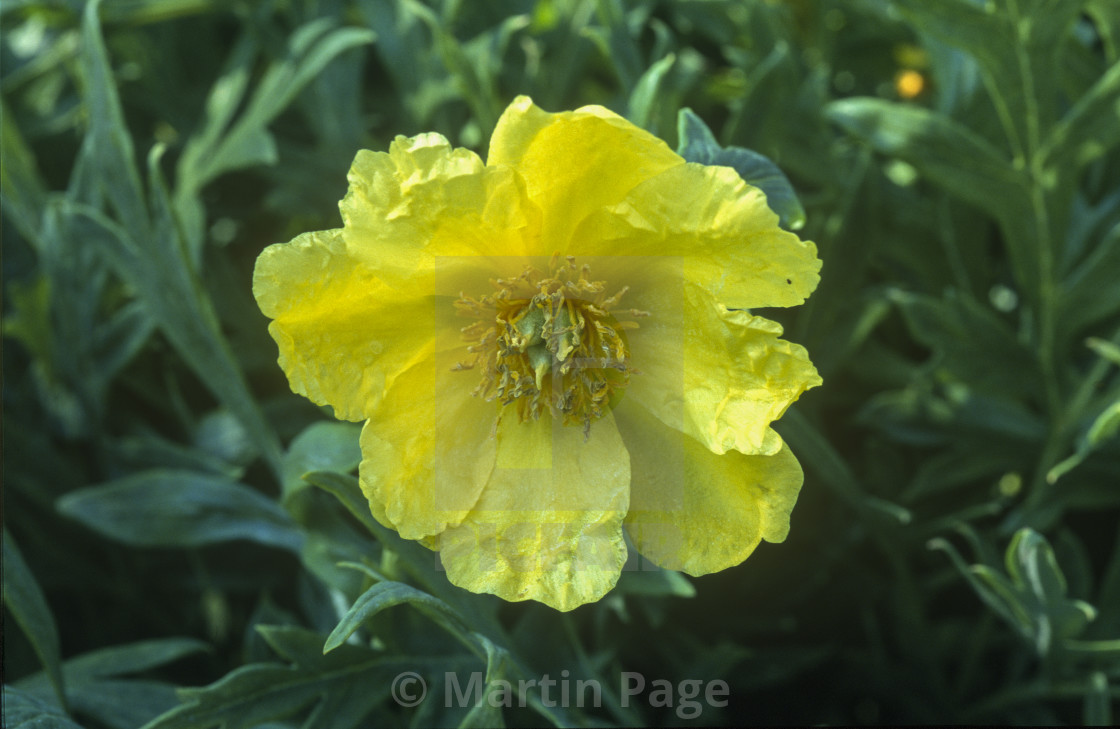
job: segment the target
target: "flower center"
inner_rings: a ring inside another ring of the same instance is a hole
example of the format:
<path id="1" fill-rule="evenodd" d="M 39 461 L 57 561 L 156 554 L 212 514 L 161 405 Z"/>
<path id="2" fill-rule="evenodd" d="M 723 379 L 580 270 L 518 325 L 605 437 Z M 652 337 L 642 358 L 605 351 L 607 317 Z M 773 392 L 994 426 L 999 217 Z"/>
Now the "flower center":
<path id="1" fill-rule="evenodd" d="M 591 280 L 589 264 L 577 265 L 573 257 L 553 257 L 546 275 L 530 266 L 517 278 L 492 281 L 496 292 L 474 299 L 463 295 L 454 303 L 460 314 L 477 320 L 461 330 L 475 360 L 457 364 L 454 370 L 481 369 L 482 380 L 472 394 L 507 405 L 515 404 L 521 422 L 538 419 L 545 408 L 566 425 L 583 424 L 586 434 L 592 422 L 609 410 L 637 370 L 631 366 L 625 331 L 639 326 L 635 321 L 619 321 L 619 316 L 640 317 L 649 315 L 646 311 L 616 309 L 628 287 L 607 297 L 605 282 Z"/>

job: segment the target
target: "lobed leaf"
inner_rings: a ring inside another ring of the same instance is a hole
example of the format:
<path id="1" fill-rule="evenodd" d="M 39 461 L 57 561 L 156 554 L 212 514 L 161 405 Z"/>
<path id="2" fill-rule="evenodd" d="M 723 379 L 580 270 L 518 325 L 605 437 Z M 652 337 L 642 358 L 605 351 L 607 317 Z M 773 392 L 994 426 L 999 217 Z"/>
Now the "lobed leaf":
<path id="1" fill-rule="evenodd" d="M 404 539 L 372 518 L 368 504 L 355 477 L 331 472 L 318 471 L 305 474 L 304 478 L 312 484 L 336 496 L 346 509 L 361 522 L 380 543 L 400 559 L 402 566 L 433 596 L 453 607 L 474 628 L 505 644 L 509 643 L 501 626 L 494 615 L 495 597 L 466 592 L 448 582 L 444 573 L 435 567 L 436 555 L 416 542 Z"/>
<path id="2" fill-rule="evenodd" d="M 305 725 L 323 729 L 345 729 L 369 725 L 365 718 L 376 705 L 386 700 L 391 679 L 402 671 L 431 670 L 451 670 L 460 666 L 458 659 L 419 657 L 390 657 L 348 644 L 324 656 L 321 651 L 322 636 L 304 629 L 262 626 L 258 629 L 273 648 L 293 664 L 255 663 L 241 666 L 210 686 L 180 690 L 182 704 L 147 724 L 144 729 L 206 729 L 217 726 L 227 729 L 250 729 L 268 721 L 285 718 L 311 706 L 315 707 Z"/>
<path id="3" fill-rule="evenodd" d="M 471 648 L 478 650 L 469 637 L 470 631 L 463 619 L 450 605 L 426 593 L 401 582 L 378 582 L 361 595 L 344 615 L 323 645 L 323 652 L 327 653 L 339 647 L 367 620 L 387 608 L 406 603 L 412 605 Z"/>

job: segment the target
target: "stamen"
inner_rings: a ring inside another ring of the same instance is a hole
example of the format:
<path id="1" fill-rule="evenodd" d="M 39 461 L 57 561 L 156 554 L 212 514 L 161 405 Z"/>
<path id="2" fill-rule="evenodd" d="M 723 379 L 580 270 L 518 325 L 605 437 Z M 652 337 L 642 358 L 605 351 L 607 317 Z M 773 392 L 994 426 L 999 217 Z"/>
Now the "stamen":
<path id="1" fill-rule="evenodd" d="M 646 317 L 649 312 L 615 309 L 628 290 L 627 286 L 610 296 L 605 296 L 606 283 L 592 280 L 589 264 L 577 265 L 573 256 L 562 258 L 557 254 L 552 257 L 547 275 L 529 266 L 516 278 L 491 280 L 495 292 L 475 299 L 461 293 L 455 305 L 460 314 L 476 320 L 461 329 L 469 353 L 475 355 L 473 361 L 455 364 L 454 371 L 478 368 L 483 376 L 472 394 L 505 405 L 515 405 L 521 422 L 538 419 L 546 408 L 566 425 L 582 424 L 587 435 L 592 422 L 605 414 L 637 370 L 630 366 L 625 332 L 639 327 L 636 321 L 619 321 L 619 316 Z"/>

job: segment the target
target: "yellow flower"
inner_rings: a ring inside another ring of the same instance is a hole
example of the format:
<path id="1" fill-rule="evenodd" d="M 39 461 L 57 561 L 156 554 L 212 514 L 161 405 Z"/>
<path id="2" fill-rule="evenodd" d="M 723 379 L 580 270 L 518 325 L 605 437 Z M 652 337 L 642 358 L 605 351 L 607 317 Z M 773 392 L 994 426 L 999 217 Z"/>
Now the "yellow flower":
<path id="1" fill-rule="evenodd" d="M 600 106 L 548 114 L 521 96 L 504 112 L 492 137 L 487 161 L 435 134 L 395 138 L 388 153 L 359 152 L 351 169 L 340 229 L 308 233 L 264 250 L 255 267 L 254 290 L 293 390 L 349 420 L 364 420 L 360 482 L 377 520 L 439 552 L 451 583 L 511 600 L 535 599 L 564 611 L 598 599 L 614 586 L 627 556 L 624 529 L 641 555 L 657 565 L 698 576 L 739 564 L 764 540 L 782 542 L 803 478 L 799 464 L 770 426 L 803 391 L 821 382 L 803 347 L 780 340 L 781 326 L 748 312 L 749 308 L 800 305 L 819 283 L 815 246 L 781 230 L 763 195 L 728 168 L 686 163 L 661 141 Z"/>

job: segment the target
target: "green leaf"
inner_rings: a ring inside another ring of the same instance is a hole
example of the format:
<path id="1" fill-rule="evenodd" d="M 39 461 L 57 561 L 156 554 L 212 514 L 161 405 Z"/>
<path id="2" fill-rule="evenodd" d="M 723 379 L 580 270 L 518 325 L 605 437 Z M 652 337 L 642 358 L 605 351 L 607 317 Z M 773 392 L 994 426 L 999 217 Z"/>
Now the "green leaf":
<path id="1" fill-rule="evenodd" d="M 3 532 L 3 601 L 28 639 L 44 668 L 52 686 L 62 705 L 66 706 L 64 683 L 60 660 L 61 655 L 57 629 L 53 616 L 42 592 L 9 531 L 5 528 Z"/>
<path id="2" fill-rule="evenodd" d="M 256 630 L 272 650 L 285 661 L 309 669 L 321 669 L 338 663 L 340 656 L 327 656 L 322 650 L 324 639 L 320 633 L 303 627 L 284 625 L 257 625 Z M 368 649 L 354 646 L 346 646 L 341 649 L 341 653 L 352 658 L 368 655 Z"/>
<path id="3" fill-rule="evenodd" d="M 375 39 L 372 31 L 360 28 L 331 29 L 336 22 L 329 18 L 321 18 L 300 27 L 292 34 L 286 55 L 269 66 L 240 116 L 233 118 L 246 90 L 251 67 L 253 46 L 248 38 L 240 42 L 231 54 L 227 69 L 212 88 L 207 101 L 207 122 L 200 132 L 188 141 L 177 170 L 178 188 L 176 198 L 176 206 L 187 212 L 188 240 L 195 246 L 200 237 L 197 203 L 193 200 L 204 185 L 227 172 L 258 164 L 274 164 L 277 158 L 276 145 L 267 127 L 294 99 L 298 93 L 338 55 L 357 46 L 371 43 Z"/>
<path id="4" fill-rule="evenodd" d="M 189 547 L 237 539 L 244 539 L 299 552 L 303 537 L 285 511 L 274 502 L 258 492 L 214 474 L 171 470 L 151 470 L 100 485 L 76 490 L 59 500 L 58 507 L 61 512 L 109 538 L 135 546 Z"/>
<path id="5" fill-rule="evenodd" d="M 73 681 L 86 681 L 98 678 L 117 677 L 141 672 L 167 664 L 189 655 L 208 650 L 208 643 L 192 638 L 163 638 L 113 646 L 92 651 L 67 660 L 64 666 L 64 674 Z"/>
<path id="6" fill-rule="evenodd" d="M 973 55 L 983 70 L 988 90 L 1016 156 L 1025 158 L 1038 143 L 1038 129 L 1048 129 L 1053 120 L 1057 99 L 1055 82 L 1059 51 L 1083 4 L 1080 0 L 1047 0 L 1043 2 L 1028 2 L 1017 0 L 978 3 L 971 0 L 896 0 L 895 5 L 917 30 L 932 35 Z"/>
<path id="7" fill-rule="evenodd" d="M 1030 605 L 1043 609 L 1032 609 L 1031 621 L 1025 627 L 1026 634 L 1035 636 L 1037 649 L 1040 655 L 1046 655 L 1053 639 L 1050 615 L 1045 609 L 1046 604 L 1063 599 L 1067 588 L 1064 576 L 1058 567 L 1052 549 L 1038 533 L 1028 529 L 1022 529 L 1013 536 L 1005 555 L 1006 568 L 1014 583 L 1031 596 Z"/>
<path id="8" fill-rule="evenodd" d="M 154 329 L 155 323 L 141 302 L 134 301 L 121 307 L 105 322 L 96 329 L 92 355 L 98 366 L 98 378 L 106 386 L 124 366 L 128 364 L 140 351 L 147 342 Z"/>
<path id="9" fill-rule="evenodd" d="M 649 11 L 637 3 L 628 19 L 626 5 L 620 0 L 595 0 L 594 4 L 602 27 L 589 27 L 585 32 L 592 36 L 615 72 L 623 89 L 632 89 L 637 87 L 643 71 L 646 67 L 634 32 L 630 23 L 634 23 L 638 28 L 647 25 Z"/>
<path id="10" fill-rule="evenodd" d="M 928 542 L 928 548 L 941 550 L 947 553 L 954 566 L 973 588 L 984 603 L 1014 628 L 1025 635 L 1029 636 L 1030 623 L 1028 610 L 1022 605 L 1021 601 L 1004 578 L 986 565 L 977 565 L 969 566 L 954 546 L 944 539 L 936 538 Z"/>
<path id="11" fill-rule="evenodd" d="M 802 457 L 806 468 L 810 469 L 844 502 L 863 518 L 881 522 L 886 517 L 887 523 L 902 524 L 908 523 L 912 518 L 909 510 L 888 501 L 866 494 L 844 459 L 808 420 L 798 410 L 789 410 L 778 425 L 781 434 Z"/>
<path id="12" fill-rule="evenodd" d="M 1120 312 L 1120 289 L 1114 285 L 1115 271 L 1120 269 L 1120 224 L 1116 224 L 1102 235 L 1090 252 L 1060 283 L 1058 294 L 1058 316 L 1070 333 L 1079 332 L 1090 325 L 1113 316 Z"/>
<path id="13" fill-rule="evenodd" d="M 98 173 L 99 187 L 124 225 L 136 239 L 144 241 L 151 237 L 148 211 L 145 203 L 142 184 L 138 172 L 132 140 L 128 134 L 109 61 L 103 40 L 98 15 L 102 0 L 92 0 L 85 5 L 82 24 L 81 67 L 85 75 L 85 100 L 89 117 L 89 150 Z"/>
<path id="14" fill-rule="evenodd" d="M 1084 11 L 1092 18 L 1106 50 L 1105 55 L 1109 61 L 1114 62 L 1120 60 L 1120 14 L 1115 13 L 1115 6 L 1113 0 L 1086 0 Z"/>
<path id="15" fill-rule="evenodd" d="M 338 55 L 354 47 L 373 43 L 375 35 L 366 28 L 350 27 L 334 29 L 335 20 L 331 18 L 319 18 L 298 28 L 292 33 L 289 43 L 288 53 L 284 59 L 271 65 L 260 82 L 245 114 L 238 122 L 235 129 L 241 127 L 262 127 L 287 107 L 308 82 Z"/>
<path id="16" fill-rule="evenodd" d="M 414 541 L 402 539 L 393 531 L 382 525 L 373 518 L 369 505 L 355 477 L 327 471 L 315 471 L 304 475 L 304 480 L 336 496 L 348 511 L 360 521 L 380 542 L 399 556 L 411 573 L 426 581 L 430 590 L 433 586 L 432 573 L 433 560 L 431 552 Z"/>
<path id="17" fill-rule="evenodd" d="M 216 461 L 244 467 L 254 459 L 255 451 L 242 422 L 227 410 L 221 409 L 206 414 L 199 420 L 193 434 L 193 449 L 204 457 L 208 456 Z"/>
<path id="18" fill-rule="evenodd" d="M 392 532 L 375 520 L 370 510 L 369 505 L 361 491 L 357 481 L 354 477 L 329 471 L 316 471 L 303 474 L 303 478 L 309 483 L 335 496 L 349 512 L 353 516 L 369 530 L 376 537 L 389 536 Z"/>
<path id="19" fill-rule="evenodd" d="M 974 434 L 961 439 L 939 454 L 924 459 L 914 478 L 903 493 L 902 501 L 909 502 L 920 496 L 925 497 L 954 488 L 969 486 L 978 482 L 995 480 L 1019 467 L 1022 461 L 1019 449 L 987 447 L 980 449 L 976 448 Z"/>
<path id="20" fill-rule="evenodd" d="M 348 473 L 358 466 L 362 458 L 359 442 L 361 425 L 338 422 L 316 422 L 309 426 L 293 439 L 284 457 L 282 466 L 283 472 L 282 488 L 285 503 L 300 489 L 309 485 L 303 478 L 304 474 L 314 471 L 329 471 Z"/>
<path id="21" fill-rule="evenodd" d="M 779 215 L 781 225 L 792 230 L 799 230 L 805 224 L 805 212 L 789 180 L 773 162 L 759 153 L 740 147 L 722 147 L 704 121 L 690 109 L 684 108 L 678 114 L 678 154 L 688 161 L 708 165 L 728 166 L 736 170 L 745 182 L 762 190 L 766 195 L 768 205 Z"/>
<path id="22" fill-rule="evenodd" d="M 84 729 L 70 718 L 61 709 L 18 689 L 8 685 L 3 685 L 3 716 L 5 729 Z"/>
<path id="23" fill-rule="evenodd" d="M 1011 623 L 1024 637 L 1036 640 L 1036 646 L 1041 654 L 1048 649 L 1052 636 L 1047 616 L 1032 610 L 1033 606 L 1015 586 L 1003 575 L 985 565 L 973 565 L 970 569 L 975 578 L 974 586 L 981 586 L 981 595 L 985 602 Z"/>
<path id="24" fill-rule="evenodd" d="M 141 672 L 164 665 L 183 657 L 206 649 L 207 645 L 197 640 L 185 638 L 172 638 L 109 647 L 81 655 L 66 661 L 62 668 L 69 704 L 74 712 L 91 717 L 114 729 L 134 729 L 173 707 L 177 704 L 174 686 L 164 682 L 141 679 L 121 679 L 122 675 Z M 18 682 L 17 688 L 44 700 L 50 689 L 46 676 L 41 672 Z"/>
<path id="25" fill-rule="evenodd" d="M 1094 671 L 1090 676 L 1084 698 L 1083 707 L 1083 725 L 1088 726 L 1112 726 L 1112 699 L 1109 689 L 1109 681 L 1107 675 L 1100 671 Z"/>
<path id="26" fill-rule="evenodd" d="M 255 446 L 279 473 L 280 449 L 278 439 L 262 414 L 226 341 L 223 337 L 211 302 L 183 254 L 180 240 L 145 241 L 142 246 L 123 228 L 90 207 L 62 202 L 59 212 L 73 222 L 74 232 L 102 254 L 116 273 L 129 284 L 150 315 L 186 362 L 219 399 L 242 421 Z"/>
<path id="27" fill-rule="evenodd" d="M 896 5 L 901 13 L 911 21 L 911 25 L 975 56 L 988 71 L 1001 79 L 1010 74 L 1002 69 L 1010 67 L 1010 61 L 1001 53 L 1002 49 L 997 41 L 1004 41 L 1004 23 L 998 14 L 994 3 L 979 3 L 968 0 L 897 0 Z"/>
<path id="28" fill-rule="evenodd" d="M 1020 214 L 1023 207 L 1021 200 L 1022 178 L 1006 161 L 1000 152 L 976 133 L 946 116 L 920 107 L 872 98 L 851 98 L 832 102 L 826 107 L 826 115 L 850 134 L 868 143 L 878 152 L 907 161 L 947 192 L 1002 219 Z"/>
<path id="29" fill-rule="evenodd" d="M 178 705 L 176 686 L 167 682 L 134 679 L 128 680 L 110 679 L 78 684 L 67 691 L 74 711 L 82 717 L 91 717 L 113 729 L 135 729 Z"/>
<path id="30" fill-rule="evenodd" d="M 654 569 L 649 569 L 643 564 L 641 569 L 624 569 L 617 584 L 616 588 L 620 593 L 645 597 L 664 597 L 668 596 L 684 598 L 691 598 L 696 596 L 696 589 L 690 581 L 680 572 L 658 568 Z"/>
<path id="31" fill-rule="evenodd" d="M 469 638 L 469 629 L 455 610 L 441 600 L 408 585 L 398 582 L 377 582 L 357 599 L 328 637 L 323 647 L 323 652 L 327 653 L 339 647 L 367 620 L 383 610 L 393 606 L 407 603 L 418 609 L 473 649 L 478 649 Z"/>
<path id="32" fill-rule="evenodd" d="M 134 729 L 174 706 L 176 702 L 174 686 L 163 682 L 139 679 L 120 679 L 121 675 L 140 672 L 166 664 L 187 655 L 205 650 L 207 645 L 197 640 L 182 638 L 147 641 L 97 650 L 68 660 L 61 666 L 66 686 L 66 694 L 71 710 L 83 716 L 89 716 L 114 729 Z M 44 702 L 52 697 L 50 681 L 43 671 L 18 681 L 16 688 Z"/>
<path id="33" fill-rule="evenodd" d="M 255 34 L 247 31 L 234 47 L 221 76 L 212 87 L 206 103 L 206 121 L 201 130 L 187 141 L 176 170 L 175 210 L 183 224 L 186 243 L 192 260 L 197 264 L 201 259 L 205 225 L 205 211 L 200 195 L 203 188 L 222 174 L 257 165 L 273 165 L 278 159 L 276 144 L 268 126 L 326 66 L 340 54 L 355 47 L 372 42 L 374 35 L 367 29 L 353 28 L 331 29 L 335 22 L 329 18 L 320 18 L 301 27 L 292 34 L 286 54 L 271 64 L 248 101 L 244 99 L 253 68 L 256 49 Z M 244 103 L 244 111 L 234 118 Z"/>
<path id="34" fill-rule="evenodd" d="M 249 729 L 267 721 L 289 716 L 317 700 L 331 683 L 330 679 L 314 673 L 305 674 L 291 667 L 274 664 L 250 664 L 236 669 L 217 682 L 205 688 L 181 690 L 180 696 L 184 703 L 151 721 L 144 729 L 201 729 L 220 726 L 224 729 Z"/>
<path id="35" fill-rule="evenodd" d="M 0 202 L 6 215 L 29 243 L 34 247 L 38 247 L 38 235 L 46 193 L 45 185 L 38 170 L 34 154 L 23 138 L 18 127 L 12 119 L 4 99 L 0 98 L 0 153 L 4 162 L 0 169 Z"/>
<path id="36" fill-rule="evenodd" d="M 102 330 L 96 312 L 103 304 L 107 270 L 93 246 L 74 246 L 74 241 L 80 239 L 71 220 L 60 212 L 60 207 L 53 198 L 45 207 L 40 232 L 40 268 L 49 282 L 47 305 L 50 325 L 44 333 L 49 342 L 50 361 L 40 361 L 57 392 L 70 394 L 74 401 L 73 407 L 66 407 L 60 398 L 59 417 L 72 435 L 84 435 L 98 428 L 104 413 L 106 389 L 110 375 L 97 359 L 98 334 Z"/>
<path id="37" fill-rule="evenodd" d="M 155 232 L 164 244 L 158 249 L 163 255 L 153 270 L 143 271 L 132 265 L 130 273 L 165 279 L 165 285 L 175 287 L 163 292 L 164 298 L 171 290 L 183 297 L 181 306 L 152 306 L 153 311 L 163 312 L 164 333 L 178 346 L 181 355 L 219 399 L 241 422 L 249 438 L 275 471 L 279 472 L 280 446 L 275 431 L 264 417 L 246 382 L 238 362 L 228 342 L 223 335 L 213 304 L 203 285 L 200 272 L 191 265 L 188 247 L 159 164 L 164 150 L 161 146 L 155 146 L 147 159 Z M 149 286 L 146 298 L 154 296 Z"/>
<path id="38" fill-rule="evenodd" d="M 496 77 L 500 71 L 500 56 L 513 33 L 528 24 L 528 18 L 521 16 L 510 16 L 497 28 L 467 43 L 461 43 L 451 31 L 446 20 L 425 5 L 415 0 L 405 0 L 404 4 L 408 14 L 418 18 L 427 26 L 444 67 L 450 74 L 460 98 L 470 106 L 474 122 L 483 130 L 491 130 L 495 127 L 501 111 Z M 415 55 L 410 52 L 409 63 L 415 63 Z"/>
<path id="39" fill-rule="evenodd" d="M 400 2 L 400 0 L 360 0 L 359 7 L 363 20 L 376 33 L 376 42 L 373 49 L 393 82 L 395 92 L 403 101 L 406 107 L 415 111 L 416 98 L 424 87 L 436 85 L 437 79 L 446 80 L 446 73 L 424 30 L 424 23 L 416 4 Z M 428 114 L 416 114 L 418 121 L 424 120 Z"/>
<path id="40" fill-rule="evenodd" d="M 223 729 L 251 729 L 265 722 L 290 716 L 307 707 L 316 705 L 306 725 L 321 729 L 347 729 L 372 725 L 366 718 L 373 707 L 385 700 L 393 677 L 403 671 L 446 671 L 462 668 L 461 659 L 451 657 L 385 656 L 357 646 L 345 645 L 327 655 L 321 653 L 322 635 L 302 629 L 287 627 L 259 626 L 258 631 L 274 649 L 293 664 L 257 663 L 241 666 L 210 686 L 179 690 L 183 704 L 152 721 L 144 729 L 203 729 L 219 726 Z"/>
<path id="41" fill-rule="evenodd" d="M 1024 528 L 1015 533 L 1007 548 L 1004 561 L 1009 577 L 1003 575 L 987 565 L 968 566 L 952 546 L 943 539 L 931 540 L 928 546 L 946 551 L 955 565 L 989 606 L 1031 643 L 1040 657 L 1047 656 L 1055 644 L 1070 643 L 1069 639 L 1079 635 L 1096 615 L 1095 609 L 1084 601 L 1069 599 L 1066 595 L 1066 582 L 1051 547 L 1044 537 L 1033 530 Z"/>
<path id="42" fill-rule="evenodd" d="M 509 641 L 495 616 L 497 598 L 468 592 L 451 584 L 443 571 L 435 569 L 435 554 L 415 541 L 403 539 L 393 531 L 380 524 L 372 517 L 369 505 L 355 477 L 331 472 L 318 471 L 305 474 L 304 478 L 314 485 L 336 496 L 350 513 L 356 517 L 384 547 L 400 558 L 401 565 L 433 596 L 451 606 L 477 631 L 483 632 L 498 642 L 508 645 Z"/>
<path id="43" fill-rule="evenodd" d="M 1018 339 L 1014 331 L 990 308 L 981 304 L 970 296 L 949 290 L 940 298 L 896 290 L 888 291 L 888 297 L 901 311 L 914 338 L 944 356 L 943 365 L 968 387 L 984 394 L 1005 394 L 1014 399 L 1027 399 L 1043 390 L 1043 379 L 1035 354 Z"/>
<path id="44" fill-rule="evenodd" d="M 1105 73 L 1073 107 L 1053 130 L 1043 153 L 1048 164 L 1058 166 L 1070 164 L 1079 167 L 1100 158 L 1120 141 L 1120 61 L 1116 61 Z"/>
<path id="45" fill-rule="evenodd" d="M 113 24 L 140 25 L 163 22 L 208 11 L 213 12 L 216 0 L 118 0 L 105 7 L 104 16 L 106 21 Z"/>
<path id="46" fill-rule="evenodd" d="M 90 126 L 81 161 L 75 172 L 96 170 L 101 187 L 122 225 L 116 225 L 92 208 L 72 204 L 63 208 L 63 214 L 89 221 L 87 246 L 102 253 L 118 275 L 129 284 L 183 358 L 223 403 L 243 421 L 255 444 L 274 470 L 279 472 L 280 448 L 277 438 L 261 414 L 236 361 L 220 331 L 216 316 L 180 232 L 159 167 L 160 148 L 154 149 L 148 160 L 152 211 L 148 210 L 104 45 L 97 14 L 100 0 L 86 4 L 83 22 L 83 65 L 87 74 L 84 98 L 89 108 Z"/>
<path id="47" fill-rule="evenodd" d="M 1120 367 L 1120 346 L 1106 340 L 1095 338 L 1090 338 L 1086 340 L 1086 345 L 1091 349 L 1099 356 Z"/>
<path id="48" fill-rule="evenodd" d="M 1114 640 L 1066 640 L 1062 646 L 1066 651 L 1082 657 L 1090 657 L 1098 661 L 1103 661 L 1120 659 L 1120 639 Z"/>
<path id="49" fill-rule="evenodd" d="M 1104 442 L 1116 436 L 1120 429 L 1120 400 L 1112 403 L 1101 412 L 1093 421 L 1085 435 L 1080 441 L 1074 454 L 1055 465 L 1047 474 L 1047 482 L 1053 483 L 1077 466 Z"/>
<path id="50" fill-rule="evenodd" d="M 497 702 L 491 703 L 490 696 L 496 690 L 509 684 L 507 677 L 509 670 L 509 655 L 506 650 L 496 645 L 484 636 L 476 633 L 474 637 L 483 645 L 486 655 L 486 686 L 478 700 L 459 725 L 459 729 L 486 729 L 492 727 L 499 729 L 505 726 L 501 705 Z M 541 715 L 548 717 L 547 712 Z"/>
<path id="51" fill-rule="evenodd" d="M 1005 557 L 1006 566 L 1009 574 L 1016 583 L 1026 586 L 1041 603 L 1053 602 L 1064 597 L 1067 590 L 1067 583 L 1058 565 L 1052 548 L 1044 537 L 1031 529 L 1022 529 L 1015 534 L 1009 544 Z"/>
<path id="52" fill-rule="evenodd" d="M 6 286 L 10 304 L 2 322 L 3 335 L 17 340 L 27 349 L 29 353 L 46 367 L 50 366 L 53 360 L 53 343 L 51 335 L 50 298 L 50 279 L 45 276 L 40 276 L 29 282 L 13 281 Z"/>
<path id="53" fill-rule="evenodd" d="M 153 330 L 153 323 L 145 308 L 135 301 L 116 306 L 113 296 L 116 292 L 109 284 L 109 270 L 97 246 L 81 245 L 80 230 L 84 225 L 63 212 L 64 204 L 55 197 L 44 208 L 38 238 L 40 268 L 44 278 L 42 297 L 35 302 L 40 308 L 35 313 L 41 320 L 38 333 L 40 362 L 51 382 L 60 389 L 72 392 L 80 408 L 71 432 L 83 434 L 99 430 L 106 413 L 106 399 L 112 379 L 143 347 Z M 80 161 L 73 175 L 74 191 L 67 195 L 93 194 L 80 179 L 89 164 Z"/>
<path id="54" fill-rule="evenodd" d="M 629 96 L 627 118 L 636 125 L 647 129 L 651 129 L 651 123 L 654 119 L 655 106 L 660 95 L 663 82 L 676 61 L 676 55 L 670 53 L 649 67 L 642 75 Z"/>
<path id="55" fill-rule="evenodd" d="M 202 471 L 222 475 L 233 480 L 237 479 L 242 469 L 193 447 L 170 441 L 151 434 L 145 434 L 136 436 L 117 439 L 107 445 L 107 450 L 127 473 L 154 468 L 167 468 L 191 471 Z"/>

